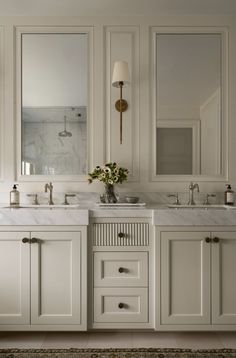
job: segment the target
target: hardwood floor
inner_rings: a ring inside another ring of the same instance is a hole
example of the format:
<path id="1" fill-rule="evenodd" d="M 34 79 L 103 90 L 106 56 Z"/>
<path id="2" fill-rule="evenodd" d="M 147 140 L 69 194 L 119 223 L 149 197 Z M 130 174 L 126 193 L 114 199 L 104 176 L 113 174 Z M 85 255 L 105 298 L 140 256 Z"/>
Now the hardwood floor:
<path id="1" fill-rule="evenodd" d="M 21 332 L 17 333 L 13 332 L 2 332 L 0 335 L 0 348 L 85 348 L 137 348 L 141 347 L 152 348 L 181 348 L 204 349 L 236 348 L 236 332 L 214 333 L 192 333 L 194 332 L 184 333 L 181 332 L 177 333 L 149 332 L 144 333 L 136 332 L 117 333 L 111 332 L 107 333 L 101 332 L 81 332 L 77 333 L 71 332 L 62 332 L 58 333 L 52 332 L 43 333 L 37 332 Z"/>

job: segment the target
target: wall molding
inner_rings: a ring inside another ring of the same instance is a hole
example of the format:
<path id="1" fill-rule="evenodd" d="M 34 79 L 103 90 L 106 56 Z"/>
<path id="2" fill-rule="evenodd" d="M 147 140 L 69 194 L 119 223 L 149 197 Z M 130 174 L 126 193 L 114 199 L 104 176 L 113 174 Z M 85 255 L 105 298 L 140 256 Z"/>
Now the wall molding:
<path id="1" fill-rule="evenodd" d="M 1 25 L 0 30 L 0 181 L 3 182 L 4 180 L 4 146 L 4 132 L 5 128 L 4 123 L 5 103 L 4 89 L 5 87 L 5 73 L 4 69 L 5 67 L 5 63 L 4 58 L 5 60 L 4 53 L 4 29 Z"/>
<path id="2" fill-rule="evenodd" d="M 140 141 L 139 134 L 140 119 L 139 96 L 140 87 L 139 72 L 139 27 L 135 26 L 108 26 L 104 28 L 105 33 L 106 83 L 106 162 L 114 161 L 124 166 L 129 168 L 129 181 L 139 181 L 139 145 Z M 129 106 L 127 111 L 123 113 L 123 143 L 119 144 L 119 114 L 114 107 L 115 102 L 119 97 L 119 89 L 112 87 L 111 83 L 112 79 L 113 65 L 116 60 L 123 60 L 128 61 L 131 78 L 131 84 L 123 88 L 123 96 L 128 102 Z"/>

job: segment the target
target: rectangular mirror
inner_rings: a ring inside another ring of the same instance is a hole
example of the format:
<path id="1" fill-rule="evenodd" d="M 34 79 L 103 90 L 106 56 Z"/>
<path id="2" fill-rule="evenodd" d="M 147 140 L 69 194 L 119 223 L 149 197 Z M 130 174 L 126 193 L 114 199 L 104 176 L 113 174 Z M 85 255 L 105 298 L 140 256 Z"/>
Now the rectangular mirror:
<path id="1" fill-rule="evenodd" d="M 186 32 L 180 32 L 169 31 L 160 33 L 155 33 L 155 46 L 154 62 L 155 76 L 155 96 L 154 100 L 155 106 L 155 157 L 154 164 L 155 168 L 154 177 L 167 176 L 189 176 L 220 177 L 225 173 L 226 132 L 225 99 L 224 89 L 225 73 L 223 53 L 223 33 Z"/>
<path id="2" fill-rule="evenodd" d="M 87 154 L 88 142 L 88 90 L 89 74 L 88 33 L 67 33 L 62 31 L 58 33 L 43 32 L 39 33 L 21 33 L 20 40 L 21 64 L 21 164 L 20 172 L 24 176 L 82 176 L 88 172 Z"/>

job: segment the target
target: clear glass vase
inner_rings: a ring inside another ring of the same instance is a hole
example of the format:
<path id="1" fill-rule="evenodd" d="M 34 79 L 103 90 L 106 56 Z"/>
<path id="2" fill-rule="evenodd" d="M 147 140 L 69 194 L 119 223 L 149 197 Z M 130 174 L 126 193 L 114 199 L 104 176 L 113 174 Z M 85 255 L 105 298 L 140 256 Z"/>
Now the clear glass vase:
<path id="1" fill-rule="evenodd" d="M 101 195 L 100 194 L 100 199 L 102 203 L 117 203 L 118 199 L 116 193 L 115 194 L 115 189 L 113 184 L 105 184 L 105 193 Z"/>

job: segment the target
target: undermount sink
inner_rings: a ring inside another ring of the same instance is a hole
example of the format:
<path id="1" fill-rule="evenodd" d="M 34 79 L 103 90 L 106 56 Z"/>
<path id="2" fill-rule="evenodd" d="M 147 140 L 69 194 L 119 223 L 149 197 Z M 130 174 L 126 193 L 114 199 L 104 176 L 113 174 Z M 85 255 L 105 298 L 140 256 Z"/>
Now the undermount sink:
<path id="1" fill-rule="evenodd" d="M 71 204 L 67 205 L 63 204 L 56 204 L 52 205 L 46 204 L 39 205 L 31 204 L 22 204 L 19 206 L 3 206 L 3 208 L 7 208 L 20 209 L 26 208 L 31 209 L 29 208 L 40 209 L 74 209 L 79 208 L 79 204 Z"/>
<path id="2" fill-rule="evenodd" d="M 224 209 L 222 210 L 232 209 L 236 208 L 236 206 L 231 206 L 222 204 L 218 204 L 204 205 L 205 204 L 199 205 L 183 205 L 172 204 L 168 205 L 168 208 L 181 209 Z"/>

